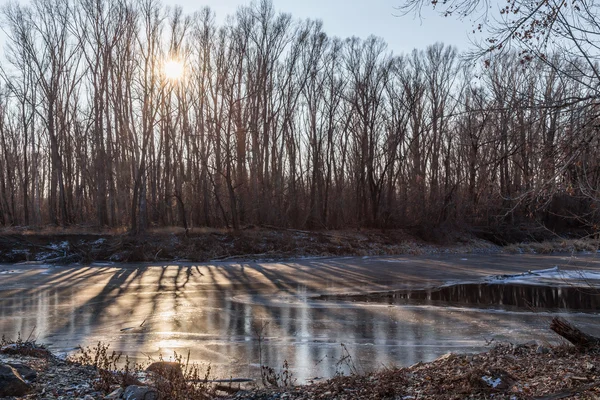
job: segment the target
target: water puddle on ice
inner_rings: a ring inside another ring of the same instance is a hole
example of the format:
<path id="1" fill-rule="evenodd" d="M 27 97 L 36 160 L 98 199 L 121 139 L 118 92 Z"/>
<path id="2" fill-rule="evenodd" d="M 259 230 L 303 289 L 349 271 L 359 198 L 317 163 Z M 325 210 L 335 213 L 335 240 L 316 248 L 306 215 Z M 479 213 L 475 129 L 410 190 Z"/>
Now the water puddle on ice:
<path id="1" fill-rule="evenodd" d="M 457 306 L 484 308 L 504 308 L 513 310 L 517 308 L 529 311 L 555 311 L 555 310 L 596 312 L 600 307 L 600 275 L 595 271 L 563 271 L 556 267 L 548 269 L 528 272 L 515 275 L 503 275 L 487 277 L 477 282 L 456 282 L 432 288 L 411 289 L 352 295 L 321 296 L 325 300 L 348 300 L 358 302 L 372 302 L 399 305 Z"/>
<path id="2" fill-rule="evenodd" d="M 516 307 L 532 311 L 568 310 L 575 311 L 591 311 L 596 312 L 600 307 L 600 290 L 590 287 L 557 287 L 521 284 L 501 283 L 466 283 L 430 289 L 408 290 L 362 295 L 335 296 L 338 299 L 345 298 L 352 301 L 375 302 L 398 305 L 435 305 L 440 307 L 458 305 L 471 307 L 492 308 L 498 307 L 511 309 Z M 325 299 L 332 300 L 334 296 L 329 296 Z"/>

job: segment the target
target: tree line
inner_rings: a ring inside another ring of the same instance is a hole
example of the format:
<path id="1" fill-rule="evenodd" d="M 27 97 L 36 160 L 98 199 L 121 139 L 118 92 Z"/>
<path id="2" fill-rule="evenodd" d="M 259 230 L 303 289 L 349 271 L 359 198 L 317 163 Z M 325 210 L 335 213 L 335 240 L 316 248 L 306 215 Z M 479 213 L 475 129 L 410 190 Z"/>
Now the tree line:
<path id="1" fill-rule="evenodd" d="M 290 15 L 276 12 L 268 0 L 242 7 L 219 27 L 208 7 L 188 16 L 179 8 L 168 8 L 153 0 L 32 0 L 27 6 L 11 2 L 2 8 L 2 23 L 8 39 L 1 67 L 0 106 L 0 226 L 21 226 L 89 224 L 104 227 L 128 227 L 138 233 L 150 226 L 205 226 L 238 228 L 252 224 L 315 229 L 433 226 L 449 223 L 490 226 L 502 222 L 542 221 L 548 224 L 595 224 L 600 183 L 597 82 L 584 60 L 556 56 L 556 64 L 533 60 L 524 64 L 522 56 L 511 52 L 488 57 L 485 67 L 463 62 L 456 48 L 438 43 L 402 56 L 391 53 L 382 39 L 376 37 L 343 39 L 327 36 L 320 21 L 293 19 Z M 184 74 L 179 80 L 165 76 L 164 63 L 173 59 L 184 64 Z"/>

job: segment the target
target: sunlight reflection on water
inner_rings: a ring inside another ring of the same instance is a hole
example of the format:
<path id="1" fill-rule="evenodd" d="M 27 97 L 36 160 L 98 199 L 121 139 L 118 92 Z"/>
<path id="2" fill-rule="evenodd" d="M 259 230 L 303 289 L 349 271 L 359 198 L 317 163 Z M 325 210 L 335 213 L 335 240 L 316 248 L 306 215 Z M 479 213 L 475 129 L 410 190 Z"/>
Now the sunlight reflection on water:
<path id="1" fill-rule="evenodd" d="M 329 377 L 338 372 L 348 372 L 347 366 L 339 363 L 343 355 L 343 344 L 360 370 L 366 371 L 392 365 L 406 366 L 421 361 L 429 361 L 449 351 L 471 352 L 484 350 L 487 340 L 525 342 L 533 339 L 551 341 L 555 336 L 547 329 L 552 314 L 546 313 L 492 311 L 455 307 L 373 304 L 315 300 L 315 296 L 324 292 L 336 293 L 351 288 L 358 292 L 406 285 L 408 274 L 404 269 L 405 276 L 384 275 L 394 264 L 385 259 L 379 273 L 371 257 L 367 266 L 350 264 L 344 269 L 333 260 L 329 265 L 323 260 L 292 264 L 263 265 L 257 264 L 142 266 L 111 266 L 52 268 L 50 275 L 42 275 L 48 270 L 31 266 L 21 268 L 19 276 L 6 275 L 0 282 L 0 333 L 14 339 L 19 332 L 26 337 L 33 331 L 38 341 L 49 344 L 56 351 L 71 351 L 75 345 L 93 345 L 101 341 L 139 361 L 162 354 L 167 359 L 176 352 L 205 365 L 210 364 L 215 378 L 259 376 L 259 352 L 265 365 L 280 368 L 286 359 L 300 383 L 315 377 Z M 594 314 L 570 314 L 569 319 L 592 334 L 598 334 L 599 317 Z M 418 265 L 414 272 L 416 283 L 425 272 Z M 408 258 L 401 265 L 406 269 L 412 262 Z M 451 279 L 458 277 L 446 272 Z"/>

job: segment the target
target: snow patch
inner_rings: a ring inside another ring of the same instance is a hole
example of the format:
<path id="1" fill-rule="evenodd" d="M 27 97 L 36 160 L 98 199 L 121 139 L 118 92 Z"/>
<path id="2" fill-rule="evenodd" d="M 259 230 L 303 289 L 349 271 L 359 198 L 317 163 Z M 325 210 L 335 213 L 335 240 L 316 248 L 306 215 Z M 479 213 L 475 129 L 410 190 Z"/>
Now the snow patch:
<path id="1" fill-rule="evenodd" d="M 547 269 L 529 271 L 524 273 L 511 275 L 498 275 L 485 278 L 484 281 L 488 283 L 502 283 L 540 285 L 543 284 L 564 284 L 568 285 L 577 283 L 600 284 L 600 272 L 592 270 L 562 270 L 557 266 Z"/>
<path id="2" fill-rule="evenodd" d="M 51 243 L 48 247 L 54 250 L 60 251 L 61 250 L 65 250 L 69 249 L 69 242 L 67 241 L 62 241 L 64 242 L 56 243 Z"/>
<path id="3" fill-rule="evenodd" d="M 111 266 L 115 264 L 114 262 L 108 261 L 95 261 L 97 262 L 93 262 L 89 265 L 94 266 Z"/>
<path id="4" fill-rule="evenodd" d="M 36 253 L 35 259 L 38 261 L 43 261 L 51 258 L 56 257 L 56 253 L 50 252 L 41 252 L 37 254 Z"/>
<path id="5" fill-rule="evenodd" d="M 9 270 L 4 269 L 0 270 L 0 275 L 13 274 L 22 273 L 25 271 L 21 270 Z"/>

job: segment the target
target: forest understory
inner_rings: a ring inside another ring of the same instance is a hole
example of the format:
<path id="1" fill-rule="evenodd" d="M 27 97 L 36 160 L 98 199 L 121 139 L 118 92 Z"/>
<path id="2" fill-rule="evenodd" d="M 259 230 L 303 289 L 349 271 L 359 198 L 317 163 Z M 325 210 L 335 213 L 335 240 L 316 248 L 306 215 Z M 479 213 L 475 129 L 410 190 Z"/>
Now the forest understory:
<path id="1" fill-rule="evenodd" d="M 98 232 L 86 227 L 30 229 L 11 228 L 0 232 L 0 263 L 50 263 L 61 264 L 99 262 L 223 261 L 236 259 L 253 260 L 275 260 L 308 257 L 397 255 L 403 254 L 414 255 L 444 253 L 540 253 L 597 251 L 599 245 L 597 239 L 586 238 L 581 232 L 572 232 L 559 236 L 544 228 L 528 226 L 480 230 L 474 229 L 467 230 L 449 227 L 430 229 L 424 228 L 381 230 L 376 229 L 317 231 L 250 226 L 238 231 L 212 228 L 198 228 L 185 230 L 181 228 L 155 228 L 142 235 L 132 235 L 126 232 L 114 230 Z"/>

